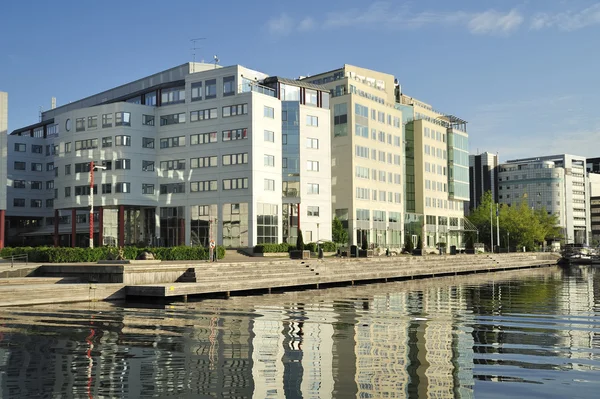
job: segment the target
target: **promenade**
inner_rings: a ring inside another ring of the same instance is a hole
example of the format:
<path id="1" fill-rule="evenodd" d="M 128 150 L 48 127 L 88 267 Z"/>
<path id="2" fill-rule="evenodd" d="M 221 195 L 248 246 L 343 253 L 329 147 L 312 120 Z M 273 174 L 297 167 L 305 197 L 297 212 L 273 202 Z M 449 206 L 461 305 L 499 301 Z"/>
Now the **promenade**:
<path id="1" fill-rule="evenodd" d="M 316 288 L 374 282 L 382 282 L 490 272 L 556 265 L 559 256 L 546 253 L 514 253 L 508 254 L 403 256 L 362 258 L 334 258 L 300 260 L 240 257 L 213 263 L 199 261 L 195 262 L 179 262 L 173 261 L 124 264 L 16 264 L 11 268 L 0 264 L 0 306 L 30 305 L 65 302 L 77 302 L 125 299 L 132 296 L 145 301 L 162 300 L 187 300 L 190 296 L 241 293 L 261 293 L 291 289 Z"/>

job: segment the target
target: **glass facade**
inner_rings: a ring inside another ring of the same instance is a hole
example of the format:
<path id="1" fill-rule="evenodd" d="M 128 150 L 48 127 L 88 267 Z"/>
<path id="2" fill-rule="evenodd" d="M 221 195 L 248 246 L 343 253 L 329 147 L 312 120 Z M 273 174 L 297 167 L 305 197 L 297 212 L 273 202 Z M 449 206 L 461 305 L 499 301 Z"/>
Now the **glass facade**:
<path id="1" fill-rule="evenodd" d="M 212 204 L 208 205 L 196 205 L 190 207 L 191 240 L 191 244 L 194 246 L 199 246 L 208 247 L 211 239 L 217 241 L 219 224 L 217 217 L 218 208 L 216 204 Z"/>
<path id="2" fill-rule="evenodd" d="M 274 204 L 257 203 L 257 215 L 256 219 L 257 229 L 257 244 L 268 243 L 279 243 L 278 232 L 278 205 Z"/>
<path id="3" fill-rule="evenodd" d="M 248 203 L 224 203 L 222 210 L 223 219 L 222 223 L 223 243 L 224 247 L 243 247 L 248 246 L 249 242 L 248 233 L 249 209 Z"/>
<path id="4" fill-rule="evenodd" d="M 160 243 L 164 246 L 175 246 L 184 244 L 185 234 L 185 207 L 160 207 Z"/>
<path id="5" fill-rule="evenodd" d="M 452 129 L 448 129 L 447 133 L 448 139 L 449 182 L 449 193 L 451 198 L 469 201 L 469 152 L 468 137 Z"/>
<path id="6" fill-rule="evenodd" d="M 283 182 L 283 197 L 299 197 L 300 187 L 300 143 L 299 120 L 299 102 L 295 101 L 282 101 L 282 112 L 288 116 L 282 122 L 282 134 L 285 138 L 282 142 L 282 157 L 286 160 L 283 164 L 282 176 Z"/>

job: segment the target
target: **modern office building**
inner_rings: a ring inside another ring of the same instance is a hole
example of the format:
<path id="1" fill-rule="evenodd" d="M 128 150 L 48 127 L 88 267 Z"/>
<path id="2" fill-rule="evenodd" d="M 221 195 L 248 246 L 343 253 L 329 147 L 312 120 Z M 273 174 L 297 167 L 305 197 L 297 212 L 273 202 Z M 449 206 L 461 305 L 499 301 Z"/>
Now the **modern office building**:
<path id="1" fill-rule="evenodd" d="M 586 167 L 590 183 L 590 206 L 591 228 L 591 244 L 595 246 L 600 245 L 600 158 L 588 158 L 586 161 Z"/>
<path id="2" fill-rule="evenodd" d="M 296 221 L 300 228 L 319 233 L 321 239 L 331 239 L 331 213 L 327 185 L 330 179 L 328 164 L 329 146 L 326 139 L 316 147 L 307 148 L 307 138 L 328 137 L 328 90 L 312 85 L 309 92 L 298 82 L 300 97 L 282 102 L 278 97 L 278 91 L 260 84 L 268 75 L 238 65 L 223 67 L 213 64 L 187 63 L 156 74 L 45 112 L 41 122 L 13 131 L 9 137 L 9 187 L 7 215 L 22 236 L 53 236 L 55 245 L 86 246 L 89 242 L 89 214 L 92 197 L 95 211 L 95 245 L 157 244 L 162 245 L 207 245 L 210 239 L 228 247 L 249 247 L 257 244 L 283 241 L 282 171 L 286 171 L 282 127 L 286 125 L 283 105 L 297 109 L 295 137 L 306 141 L 286 151 L 295 153 L 300 182 L 295 202 L 300 212 L 312 212 Z M 99 168 L 95 171 L 94 188 L 90 189 L 91 161 Z"/>
<path id="3" fill-rule="evenodd" d="M 533 209 L 543 209 L 558 216 L 560 227 L 565 243 L 588 244 L 591 236 L 590 201 L 590 190 L 589 179 L 586 173 L 586 158 L 565 154 L 540 157 L 526 159 L 511 160 L 499 166 L 498 183 L 499 202 L 511 206 L 517 206 L 524 201 Z"/>
<path id="4" fill-rule="evenodd" d="M 468 157 L 468 138 L 465 121 L 436 111 L 429 105 L 402 94 L 400 86 L 393 75 L 345 64 L 342 68 L 301 79 L 307 82 L 327 87 L 331 90 L 332 160 L 332 204 L 335 214 L 349 230 L 350 244 L 360 244 L 364 236 L 372 246 L 381 247 L 402 248 L 406 234 L 417 244 L 420 235 L 426 248 L 434 248 L 438 242 L 462 246 L 462 233 L 465 229 L 463 202 L 469 200 Z"/>
<path id="5" fill-rule="evenodd" d="M 498 175 L 498 155 L 487 152 L 484 153 L 476 155 L 469 155 L 469 176 L 470 192 L 469 209 L 475 209 L 480 205 L 481 199 L 486 192 L 491 191 L 494 202 L 498 203 L 498 191 L 497 187 Z"/>
<path id="6" fill-rule="evenodd" d="M 0 92 L 0 249 L 4 247 L 5 242 L 6 228 L 5 217 L 7 206 L 7 155 L 8 151 L 7 147 L 8 143 L 7 135 L 8 131 L 8 93 L 4 92 Z"/>

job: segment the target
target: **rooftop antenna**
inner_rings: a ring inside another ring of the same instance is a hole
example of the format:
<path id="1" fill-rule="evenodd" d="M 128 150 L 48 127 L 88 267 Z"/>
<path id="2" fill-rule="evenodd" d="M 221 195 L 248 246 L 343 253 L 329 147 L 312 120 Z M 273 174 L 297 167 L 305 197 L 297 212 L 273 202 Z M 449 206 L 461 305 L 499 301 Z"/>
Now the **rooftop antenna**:
<path id="1" fill-rule="evenodd" d="M 192 49 L 191 47 L 193 59 L 192 70 L 191 72 L 194 73 L 195 71 L 195 65 L 196 50 L 199 50 L 200 48 L 201 47 L 197 47 L 196 42 L 198 41 L 205 40 L 207 39 L 203 37 L 201 38 L 197 38 L 189 40 L 192 42 Z"/>
<path id="2" fill-rule="evenodd" d="M 39 106 L 39 121 L 42 122 L 43 107 L 41 106 Z"/>
<path id="3" fill-rule="evenodd" d="M 219 59 L 217 55 L 215 55 L 213 56 L 214 60 L 215 68 L 216 69 L 218 62 L 219 64 Z"/>

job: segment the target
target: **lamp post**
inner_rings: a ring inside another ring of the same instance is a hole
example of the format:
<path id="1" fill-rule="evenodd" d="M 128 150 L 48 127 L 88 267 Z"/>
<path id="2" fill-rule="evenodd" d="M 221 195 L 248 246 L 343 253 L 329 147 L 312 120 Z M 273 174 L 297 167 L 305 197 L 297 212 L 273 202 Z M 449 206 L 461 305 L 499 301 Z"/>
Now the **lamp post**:
<path id="1" fill-rule="evenodd" d="M 511 232 L 507 231 L 507 252 L 510 252 L 510 233 Z"/>
<path id="2" fill-rule="evenodd" d="M 317 255 L 319 252 L 319 229 L 320 223 L 316 223 L 317 231 Z"/>
<path id="3" fill-rule="evenodd" d="M 89 223 L 89 227 L 90 231 L 89 232 L 90 236 L 89 247 L 94 249 L 94 170 L 98 169 L 99 170 L 105 170 L 107 166 L 95 165 L 94 161 L 90 161 L 90 206 Z M 99 237 L 99 241 L 102 239 Z"/>

